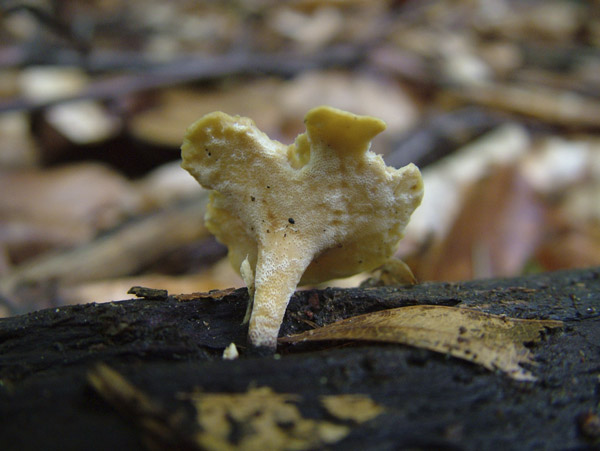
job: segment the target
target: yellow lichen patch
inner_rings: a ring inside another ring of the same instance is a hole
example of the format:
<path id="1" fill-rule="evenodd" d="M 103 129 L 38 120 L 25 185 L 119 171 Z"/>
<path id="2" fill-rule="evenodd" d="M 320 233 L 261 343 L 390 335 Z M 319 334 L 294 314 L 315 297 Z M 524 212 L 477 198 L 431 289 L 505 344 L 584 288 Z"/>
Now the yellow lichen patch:
<path id="1" fill-rule="evenodd" d="M 337 442 L 346 436 L 351 431 L 348 426 L 304 418 L 293 402 L 299 400 L 296 395 L 275 393 L 269 387 L 252 388 L 248 392 L 239 394 L 219 393 L 201 393 L 192 395 L 191 399 L 197 411 L 197 421 L 202 430 L 196 438 L 196 442 L 204 449 L 211 450 L 306 450 Z"/>
<path id="2" fill-rule="evenodd" d="M 380 415 L 385 410 L 382 406 L 376 403 L 368 396 L 360 394 L 346 394 L 344 395 L 330 395 L 321 397 L 321 402 L 327 410 L 329 414 L 340 420 L 351 421 L 358 423 L 362 423 L 370 420 Z"/>
<path id="3" fill-rule="evenodd" d="M 277 335 L 290 297 L 298 284 L 317 283 L 374 269 L 390 258 L 413 211 L 421 203 L 423 188 L 420 171 L 412 164 L 400 169 L 387 168 L 381 157 L 369 151 L 371 139 L 386 128 L 381 120 L 367 116 L 360 116 L 328 107 L 319 107 L 310 111 L 305 117 L 306 133 L 299 135 L 294 144 L 287 146 L 269 139 L 250 119 L 217 112 L 204 116 L 188 128 L 182 147 L 182 165 L 205 187 L 213 190 L 206 216 L 207 228 L 229 247 L 229 259 L 255 293 L 250 318 L 249 338 L 253 345 L 275 348 Z"/>

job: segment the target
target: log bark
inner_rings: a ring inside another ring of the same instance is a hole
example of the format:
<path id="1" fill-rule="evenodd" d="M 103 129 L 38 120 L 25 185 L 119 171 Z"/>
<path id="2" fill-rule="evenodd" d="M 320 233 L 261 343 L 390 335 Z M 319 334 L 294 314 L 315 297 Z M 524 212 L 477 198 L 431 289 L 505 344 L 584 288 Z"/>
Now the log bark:
<path id="1" fill-rule="evenodd" d="M 181 393 L 202 392 L 244 393 L 250 387 L 270 387 L 274 392 L 299 395 L 298 407 L 306 417 L 317 420 L 328 419 L 328 413 L 318 407 L 318 396 L 345 393 L 363 393 L 385 408 L 384 413 L 369 422 L 353 426 L 350 435 L 326 449 L 463 449 L 468 450 L 497 449 L 596 449 L 600 444 L 600 267 L 508 279 L 481 280 L 458 283 L 425 283 L 409 287 L 330 288 L 297 292 L 292 298 L 280 335 L 295 333 L 355 315 L 402 306 L 424 304 L 468 307 L 519 318 L 564 320 L 564 329 L 548 333 L 542 341 L 531 346 L 537 364 L 529 368 L 538 379 L 534 382 L 518 382 L 465 361 L 424 350 L 398 345 L 336 342 L 280 346 L 277 356 L 250 357 L 244 344 L 247 327 L 241 325 L 247 301 L 246 289 L 177 296 L 154 290 L 137 290 L 138 299 L 101 304 L 87 304 L 50 309 L 0 320 L 0 449 L 92 449 L 194 448 L 195 413 Z M 145 411 L 105 400 L 90 384 L 89 374 L 100 363 L 108 364 L 151 401 Z M 222 360 L 223 348 L 235 341 L 242 356 L 235 361 Z M 148 429 L 148 414 L 160 428 Z"/>

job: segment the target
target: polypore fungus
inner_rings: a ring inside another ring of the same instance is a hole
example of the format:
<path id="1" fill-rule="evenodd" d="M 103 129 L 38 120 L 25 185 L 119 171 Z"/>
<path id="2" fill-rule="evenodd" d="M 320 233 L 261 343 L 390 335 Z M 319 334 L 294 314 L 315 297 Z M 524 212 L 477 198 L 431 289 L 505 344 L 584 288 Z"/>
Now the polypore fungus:
<path id="1" fill-rule="evenodd" d="M 252 119 L 216 112 L 208 114 L 188 127 L 182 147 L 182 167 L 189 171 L 202 186 L 213 190 L 205 217 L 207 228 L 229 248 L 229 259 L 245 280 L 251 294 L 249 339 L 253 346 L 275 349 L 279 329 L 290 298 L 298 284 L 312 284 L 375 269 L 392 256 L 411 214 L 420 203 L 423 195 L 422 179 L 418 168 L 412 164 L 399 169 L 387 167 L 381 157 L 369 151 L 371 139 L 385 129 L 385 122 L 372 117 L 356 115 L 322 105 L 312 110 L 305 116 L 306 132 L 297 137 L 294 144 L 287 146 L 270 139 L 256 127 Z"/>

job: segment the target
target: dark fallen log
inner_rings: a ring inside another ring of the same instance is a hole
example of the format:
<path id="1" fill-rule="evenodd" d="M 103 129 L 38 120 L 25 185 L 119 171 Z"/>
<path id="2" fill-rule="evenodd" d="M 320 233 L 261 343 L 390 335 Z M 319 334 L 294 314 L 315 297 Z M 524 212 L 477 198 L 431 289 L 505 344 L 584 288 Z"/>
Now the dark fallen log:
<path id="1" fill-rule="evenodd" d="M 302 291 L 293 296 L 280 334 L 288 335 L 355 315 L 402 306 L 424 304 L 468 307 L 519 318 L 563 320 L 564 328 L 548 332 L 542 341 L 531 346 L 537 364 L 528 369 L 538 378 L 533 382 L 518 382 L 465 361 L 401 345 L 333 342 L 280 346 L 278 356 L 247 357 L 245 345 L 246 327 L 240 325 L 248 298 L 245 289 L 214 292 L 209 294 L 171 296 L 164 292 L 137 290 L 142 299 L 63 307 L 0 320 L 0 449 L 137 449 L 145 447 L 198 450 L 196 415 L 186 394 L 199 390 L 205 393 L 245 393 L 253 387 L 269 387 L 273 392 L 297 395 L 293 402 L 304 418 L 348 428 L 346 437 L 329 443 L 326 449 L 522 449 L 598 449 L 600 438 L 600 267 L 517 278 L 451 283 L 426 283 L 410 287 L 382 287 Z M 384 408 L 383 413 L 361 424 L 336 417 L 322 407 L 321 395 L 362 394 Z M 230 447 L 240 443 L 244 425 L 228 417 L 232 432 L 226 438 Z M 235 361 L 222 360 L 223 348 L 235 341 L 242 356 Z M 120 374 L 113 387 L 96 366 L 102 362 Z M 291 429 L 296 426 L 284 422 L 277 427 Z"/>

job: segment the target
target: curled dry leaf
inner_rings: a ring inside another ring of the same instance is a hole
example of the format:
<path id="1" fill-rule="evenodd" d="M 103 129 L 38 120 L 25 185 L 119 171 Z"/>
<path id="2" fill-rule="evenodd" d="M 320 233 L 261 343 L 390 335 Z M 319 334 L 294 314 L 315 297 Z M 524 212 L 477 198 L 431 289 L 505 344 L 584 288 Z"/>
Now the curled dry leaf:
<path id="1" fill-rule="evenodd" d="M 129 131 L 139 140 L 159 145 L 176 147 L 180 145 L 182 137 L 182 124 L 191 123 L 201 116 L 217 109 L 227 112 L 233 112 L 255 118 L 258 126 L 262 129 L 272 134 L 278 129 L 281 118 L 281 113 L 276 106 L 279 103 L 277 99 L 281 90 L 281 81 L 273 78 L 267 78 L 242 84 L 235 84 L 227 83 L 223 86 L 203 91 L 186 88 L 173 88 L 164 90 L 157 94 L 157 103 L 156 107 L 135 115 L 129 123 Z"/>
<path id="2" fill-rule="evenodd" d="M 328 104 L 340 109 L 380 118 L 385 122 L 390 135 L 399 134 L 408 130 L 416 123 L 418 116 L 417 107 L 404 89 L 396 82 L 387 78 L 380 73 L 375 77 L 359 73 L 350 73 L 335 70 L 323 71 L 306 71 L 281 87 L 278 100 L 282 106 L 282 115 L 290 128 L 295 122 L 298 133 L 302 128 L 302 119 L 306 111 L 319 104 Z M 380 136 L 379 141 L 387 139 Z"/>
<path id="3" fill-rule="evenodd" d="M 533 375 L 520 366 L 521 363 L 533 363 L 532 354 L 523 344 L 539 340 L 541 331 L 547 328 L 562 327 L 562 321 L 542 320 L 527 320 L 504 317 L 468 309 L 451 307 L 422 305 L 392 309 L 358 316 L 337 322 L 330 325 L 288 337 L 281 338 L 280 341 L 292 343 L 327 340 L 362 340 L 405 344 L 448 354 L 480 365 L 491 370 L 501 370 L 515 380 L 536 380 Z"/>
<path id="4" fill-rule="evenodd" d="M 508 84 L 492 82 L 483 82 L 467 86 L 463 85 L 449 89 L 448 96 L 463 102 L 487 107 L 497 110 L 501 110 L 523 115 L 554 124 L 582 128 L 597 128 L 600 124 L 600 103 L 595 100 L 571 91 L 527 85 Z"/>
<path id="5" fill-rule="evenodd" d="M 415 273 L 420 280 L 443 280 L 448 281 L 509 276 L 521 273 L 537 247 L 544 237 L 547 209 L 536 194 L 533 189 L 519 173 L 516 167 L 507 166 L 497 169 L 486 178 L 474 184 L 465 191 L 460 211 L 445 236 L 429 248 L 418 265 L 414 265 Z"/>
<path id="6" fill-rule="evenodd" d="M 80 163 L 47 170 L 32 169 L 0 173 L 0 192 L 5 193 L 0 198 L 0 243 L 4 245 L 13 262 L 20 263 L 46 250 L 69 247 L 88 241 L 101 231 L 105 231 L 119 224 L 131 215 L 140 211 L 140 199 L 134 188 L 124 177 L 107 167 L 93 163 Z"/>

